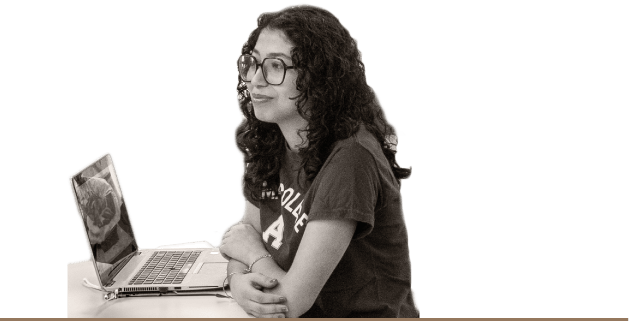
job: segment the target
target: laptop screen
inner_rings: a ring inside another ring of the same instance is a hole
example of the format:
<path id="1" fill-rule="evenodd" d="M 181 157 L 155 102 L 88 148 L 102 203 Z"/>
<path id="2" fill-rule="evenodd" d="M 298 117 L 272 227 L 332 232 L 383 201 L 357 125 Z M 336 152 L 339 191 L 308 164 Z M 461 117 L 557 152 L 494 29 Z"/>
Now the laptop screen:
<path id="1" fill-rule="evenodd" d="M 88 237 L 94 260 L 102 286 L 108 286 L 114 277 L 138 249 L 127 213 L 126 208 L 110 155 L 106 155 L 72 178 L 75 194 L 80 212 Z"/>

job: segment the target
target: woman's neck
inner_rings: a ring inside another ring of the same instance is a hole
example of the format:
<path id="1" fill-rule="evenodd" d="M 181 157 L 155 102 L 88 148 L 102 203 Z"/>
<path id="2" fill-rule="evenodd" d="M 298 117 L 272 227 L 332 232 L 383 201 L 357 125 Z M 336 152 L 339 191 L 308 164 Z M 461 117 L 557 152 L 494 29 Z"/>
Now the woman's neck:
<path id="1" fill-rule="evenodd" d="M 300 130 L 305 130 L 308 124 L 306 120 L 302 118 L 302 119 L 287 123 L 278 124 L 279 127 L 286 141 L 288 146 L 292 151 L 296 152 L 300 149 L 298 148 L 307 146 L 306 132 L 300 132 Z"/>

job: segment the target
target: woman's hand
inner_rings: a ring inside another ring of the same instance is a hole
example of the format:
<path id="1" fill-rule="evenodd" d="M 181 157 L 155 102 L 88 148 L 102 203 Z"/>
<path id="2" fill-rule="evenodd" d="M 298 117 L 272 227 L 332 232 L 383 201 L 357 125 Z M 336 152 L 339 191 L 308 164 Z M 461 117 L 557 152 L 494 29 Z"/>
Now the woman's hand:
<path id="1" fill-rule="evenodd" d="M 287 306 L 281 303 L 287 302 L 285 298 L 278 295 L 263 292 L 264 289 L 269 289 L 277 286 L 278 281 L 270 278 L 258 273 L 239 274 L 235 274 L 231 277 L 230 286 L 232 296 L 243 309 L 248 313 L 256 317 L 282 318 L 286 317 L 285 313 L 288 311 Z"/>
<path id="2" fill-rule="evenodd" d="M 248 265 L 252 263 L 257 258 L 268 253 L 265 248 L 260 234 L 255 229 L 252 225 L 242 223 L 233 226 L 224 234 L 220 250 L 223 256 L 227 256 Z"/>

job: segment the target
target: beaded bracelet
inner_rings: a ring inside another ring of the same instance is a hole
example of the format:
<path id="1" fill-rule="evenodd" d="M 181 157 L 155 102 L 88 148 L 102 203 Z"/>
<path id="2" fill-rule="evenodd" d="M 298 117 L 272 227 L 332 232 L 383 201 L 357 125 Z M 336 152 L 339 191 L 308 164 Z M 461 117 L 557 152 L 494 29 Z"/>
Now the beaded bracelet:
<path id="1" fill-rule="evenodd" d="M 265 254 L 255 259 L 249 266 L 249 267 L 241 272 L 233 272 L 227 275 L 223 282 L 223 290 L 226 297 L 233 299 L 233 297 L 226 292 L 226 284 L 228 279 L 232 276 L 236 274 L 242 273 L 243 274 L 247 274 L 252 272 L 252 268 L 255 263 L 260 260 L 264 258 L 271 258 L 273 257 L 269 254 Z"/>
<path id="2" fill-rule="evenodd" d="M 249 266 L 245 271 L 246 273 L 250 273 L 252 272 L 252 268 L 255 263 L 262 259 L 267 258 L 272 258 L 271 254 L 265 254 L 255 259 Z"/>
<path id="3" fill-rule="evenodd" d="M 223 282 L 223 289 L 225 296 L 229 298 L 234 299 L 233 297 L 226 292 L 226 284 L 228 279 L 232 276 L 239 273 L 246 274 L 250 272 L 246 272 L 246 270 L 242 272 L 233 272 L 227 275 Z"/>

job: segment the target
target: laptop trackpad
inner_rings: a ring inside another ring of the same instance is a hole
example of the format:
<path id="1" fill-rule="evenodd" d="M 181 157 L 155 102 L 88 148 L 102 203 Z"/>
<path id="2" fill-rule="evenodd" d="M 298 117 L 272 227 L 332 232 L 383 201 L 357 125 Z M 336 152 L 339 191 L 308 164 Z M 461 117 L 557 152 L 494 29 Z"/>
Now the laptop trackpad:
<path id="1" fill-rule="evenodd" d="M 199 271 L 196 273 L 201 274 L 223 275 L 224 275 L 227 267 L 227 263 L 225 262 L 204 262 L 201 267 Z"/>

